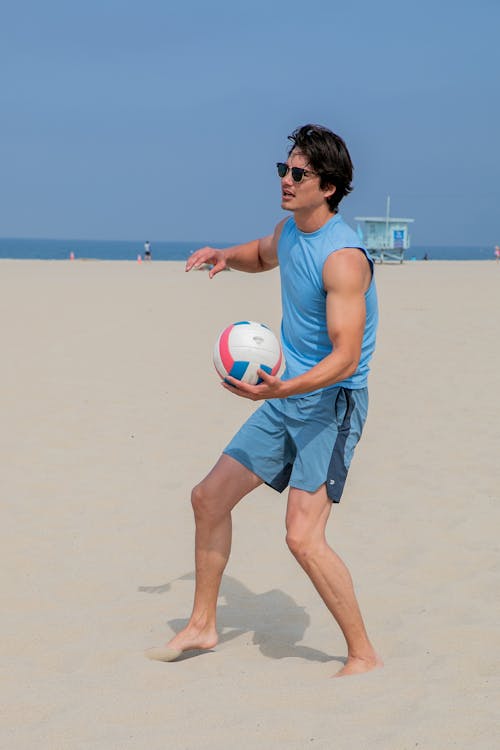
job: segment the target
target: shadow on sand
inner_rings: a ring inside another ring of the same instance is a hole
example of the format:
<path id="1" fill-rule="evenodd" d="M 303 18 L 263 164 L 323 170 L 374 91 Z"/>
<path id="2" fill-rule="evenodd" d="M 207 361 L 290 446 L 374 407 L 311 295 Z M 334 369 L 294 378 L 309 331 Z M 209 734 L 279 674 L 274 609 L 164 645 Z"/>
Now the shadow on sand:
<path id="1" fill-rule="evenodd" d="M 298 644 L 303 638 L 310 623 L 310 618 L 303 607 L 299 606 L 290 596 L 276 589 L 260 594 L 255 594 L 235 578 L 224 575 L 219 595 L 218 616 L 219 642 L 224 643 L 247 633 L 253 633 L 252 642 L 259 647 L 264 656 L 275 659 L 294 657 L 317 662 L 338 661 L 345 664 L 345 657 L 329 655 L 322 651 Z M 162 594 L 171 590 L 172 582 L 157 586 L 139 586 L 139 591 L 152 594 Z M 168 621 L 169 626 L 177 633 L 187 624 L 187 619 L 174 619 Z M 194 573 L 189 573 L 175 580 L 187 581 L 194 580 Z M 190 652 L 185 658 L 190 658 L 203 652 Z"/>

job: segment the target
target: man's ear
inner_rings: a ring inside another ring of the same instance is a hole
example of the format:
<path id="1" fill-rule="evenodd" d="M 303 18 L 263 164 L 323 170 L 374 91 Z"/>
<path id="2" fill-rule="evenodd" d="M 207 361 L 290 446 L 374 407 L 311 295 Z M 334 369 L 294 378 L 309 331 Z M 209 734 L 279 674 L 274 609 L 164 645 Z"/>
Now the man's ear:
<path id="1" fill-rule="evenodd" d="M 336 186 L 334 185 L 327 185 L 327 187 L 322 189 L 323 190 L 325 199 L 330 198 L 336 191 Z"/>

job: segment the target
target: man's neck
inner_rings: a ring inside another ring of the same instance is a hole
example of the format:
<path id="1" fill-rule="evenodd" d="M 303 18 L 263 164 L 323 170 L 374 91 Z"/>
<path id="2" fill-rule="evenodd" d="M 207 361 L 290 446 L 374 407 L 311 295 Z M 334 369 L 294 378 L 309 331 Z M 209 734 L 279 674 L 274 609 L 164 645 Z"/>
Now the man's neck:
<path id="1" fill-rule="evenodd" d="M 327 207 L 321 207 L 313 210 L 294 211 L 294 218 L 298 229 L 305 233 L 311 233 L 317 231 L 323 226 L 334 216 L 336 212 L 332 213 Z"/>

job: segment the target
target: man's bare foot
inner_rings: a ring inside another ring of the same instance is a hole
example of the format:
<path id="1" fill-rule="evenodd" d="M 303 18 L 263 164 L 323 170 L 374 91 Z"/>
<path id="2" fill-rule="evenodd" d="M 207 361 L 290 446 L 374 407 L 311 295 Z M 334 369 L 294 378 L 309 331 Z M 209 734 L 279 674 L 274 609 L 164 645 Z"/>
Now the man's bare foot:
<path id="1" fill-rule="evenodd" d="M 218 636 L 216 630 L 212 628 L 201 628 L 189 625 L 178 633 L 166 644 L 168 648 L 184 651 L 197 649 L 204 650 L 208 650 L 214 648 L 218 642 Z"/>
<path id="2" fill-rule="evenodd" d="M 218 641 L 218 637 L 216 631 L 211 628 L 201 628 L 188 625 L 164 646 L 160 647 L 154 647 L 146 650 L 145 655 L 149 659 L 167 662 L 174 661 L 186 651 L 197 650 L 209 650 L 215 647 Z"/>
<path id="3" fill-rule="evenodd" d="M 383 661 L 375 654 L 371 657 L 366 658 L 354 657 L 349 657 L 346 663 L 333 677 L 342 677 L 352 675 L 365 673 L 384 666 Z"/>

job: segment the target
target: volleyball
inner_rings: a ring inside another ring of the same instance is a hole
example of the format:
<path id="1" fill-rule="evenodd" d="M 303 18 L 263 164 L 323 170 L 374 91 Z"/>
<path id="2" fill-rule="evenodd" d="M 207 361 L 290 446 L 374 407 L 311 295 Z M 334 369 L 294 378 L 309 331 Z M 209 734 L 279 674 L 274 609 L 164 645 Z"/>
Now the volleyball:
<path id="1" fill-rule="evenodd" d="M 213 361 L 216 369 L 221 378 L 225 379 L 228 375 L 245 383 L 253 385 L 263 381 L 256 372 L 260 369 L 272 375 L 278 374 L 280 370 L 282 361 L 282 353 L 280 343 L 270 328 L 262 323 L 251 321 L 241 321 L 232 324 L 223 330 L 218 337 L 214 349 Z"/>

